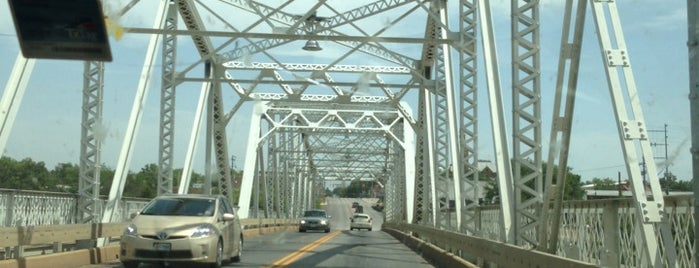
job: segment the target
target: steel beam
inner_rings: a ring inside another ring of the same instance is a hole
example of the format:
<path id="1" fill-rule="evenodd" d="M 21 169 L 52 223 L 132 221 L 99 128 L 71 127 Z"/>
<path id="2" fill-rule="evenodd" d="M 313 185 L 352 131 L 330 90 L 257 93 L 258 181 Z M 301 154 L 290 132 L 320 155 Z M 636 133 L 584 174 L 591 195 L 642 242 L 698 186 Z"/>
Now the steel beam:
<path id="1" fill-rule="evenodd" d="M 534 208 L 541 206 L 543 196 L 541 125 L 541 85 L 539 0 L 519 0 L 511 1 L 512 73 L 513 144 L 513 175 L 515 206 L 514 231 L 516 239 L 515 243 L 519 245 L 534 245 L 538 245 L 537 229 L 540 224 L 539 214 Z"/>
<path id="2" fill-rule="evenodd" d="M 515 214 L 514 209 L 513 186 L 512 173 L 509 154 L 503 107 L 496 46 L 491 17 L 490 2 L 483 0 L 479 0 L 479 14 L 481 19 L 482 41 L 484 49 L 484 54 L 490 114 L 493 135 L 493 139 L 497 170 L 500 199 L 501 213 L 501 230 L 500 239 L 505 242 L 513 244 L 515 236 L 514 237 L 513 223 Z"/>
<path id="3" fill-rule="evenodd" d="M 636 202 L 636 210 L 635 214 L 638 221 L 636 233 L 641 239 L 645 265 L 657 267 L 663 267 L 666 261 L 672 268 L 676 266 L 676 254 L 674 242 L 667 236 L 671 236 L 666 216 L 662 190 L 659 183 L 657 170 L 642 110 L 641 104 L 631 66 L 630 57 L 626 44 L 615 0 L 592 0 L 592 8 L 596 30 L 603 60 L 617 125 L 628 175 L 631 181 L 633 196 Z M 641 163 L 642 159 L 647 180 L 641 170 Z M 658 242 L 658 237 L 665 238 L 662 242 Z M 631 110 L 627 110 L 626 103 L 630 105 Z M 661 244 L 665 254 L 661 255 Z M 645 187 L 649 187 L 648 193 Z"/>
<path id="4" fill-rule="evenodd" d="M 479 188 L 478 149 L 478 108 L 477 93 L 478 89 L 477 78 L 477 30 L 478 26 L 477 15 L 478 10 L 477 1 L 471 0 L 461 0 L 459 8 L 459 43 L 453 46 L 459 52 L 459 100 L 460 104 L 459 141 L 460 148 L 458 152 L 461 158 L 459 166 L 462 167 L 460 189 L 462 198 L 465 202 L 461 208 L 461 216 L 462 220 L 459 230 L 467 234 L 479 234 L 476 224 L 475 208 L 479 205 L 480 186 Z"/>
<path id="5" fill-rule="evenodd" d="M 177 54 L 177 36 L 165 33 L 163 37 L 161 56 L 162 68 L 161 78 L 162 80 L 160 96 L 160 116 L 158 166 L 157 193 L 159 195 L 173 192 L 173 164 L 174 154 L 175 114 L 176 97 L 175 84 L 175 69 Z M 174 2 L 168 2 L 169 5 L 165 20 L 164 29 L 168 30 L 173 29 L 177 29 L 178 21 L 177 11 L 174 6 Z M 188 181 L 180 180 L 180 188 L 189 189 Z"/>
<path id="6" fill-rule="evenodd" d="M 15 63 L 5 88 L 0 105 L 0 154 L 4 154 L 6 146 L 8 140 L 18 111 L 28 83 L 35 64 L 36 59 L 27 59 L 23 57 L 21 53 L 18 53 Z"/>
<path id="7" fill-rule="evenodd" d="M 577 1 L 577 5 L 573 5 L 574 1 L 568 0 L 565 7 L 563 29 L 562 33 L 555 91 L 553 115 L 551 120 L 552 124 L 550 135 L 545 184 L 545 194 L 541 212 L 538 250 L 554 254 L 558 249 L 558 242 L 564 189 L 568 172 L 568 167 L 567 163 L 570 144 L 570 137 L 572 133 L 572 127 L 574 107 L 577 88 L 577 80 L 579 75 L 580 59 L 587 1 Z M 554 171 L 558 172 L 554 177 Z"/>
<path id="8" fill-rule="evenodd" d="M 147 90 L 150 85 L 153 69 L 158 64 L 155 64 L 156 54 L 160 37 L 159 35 L 152 35 L 147 48 L 143 66 L 133 104 L 127 129 L 121 149 L 113 180 L 110 189 L 109 198 L 102 217 L 102 222 L 111 222 L 116 216 L 126 180 L 129 170 L 130 161 L 132 156 L 136 138 L 142 117 L 146 102 Z M 154 23 L 154 28 L 160 28 L 164 27 L 168 6 L 168 0 L 162 0 L 158 9 Z"/>
<path id="9" fill-rule="evenodd" d="M 104 62 L 88 62 L 84 62 L 82 115 L 81 132 L 80 169 L 80 175 L 78 187 L 78 193 L 80 197 L 78 201 L 79 219 L 81 223 L 96 223 L 100 216 L 96 204 L 100 194 L 100 171 L 101 145 L 103 137 L 102 112 L 104 80 Z"/>

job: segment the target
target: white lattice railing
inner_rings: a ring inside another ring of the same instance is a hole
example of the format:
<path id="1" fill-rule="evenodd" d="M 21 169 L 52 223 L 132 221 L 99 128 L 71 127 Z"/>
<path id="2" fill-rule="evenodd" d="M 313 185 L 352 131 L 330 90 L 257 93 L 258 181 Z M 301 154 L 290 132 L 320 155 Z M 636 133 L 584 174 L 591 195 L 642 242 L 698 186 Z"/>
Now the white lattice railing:
<path id="1" fill-rule="evenodd" d="M 573 201 L 564 202 L 559 235 L 557 255 L 604 266 L 635 267 L 640 267 L 643 255 L 639 250 L 641 241 L 635 233 L 638 221 L 635 215 L 635 207 L 632 199 L 628 198 L 612 199 Z M 694 218 L 693 199 L 692 195 L 664 197 L 666 213 L 676 247 L 678 267 L 694 267 Z M 489 206 L 479 208 L 481 232 L 484 238 L 495 240 L 499 240 L 500 228 L 500 213 L 499 206 Z M 662 260 L 667 261 L 667 255 L 660 242 Z M 658 232 L 656 241 L 663 241 L 661 236 Z"/>
<path id="2" fill-rule="evenodd" d="M 74 224 L 78 223 L 77 204 L 79 196 L 75 194 L 65 193 L 33 191 L 5 189 L 0 189 L 0 227 L 52 225 Z M 120 201 L 119 210 L 115 222 L 124 221 L 133 212 L 137 211 L 147 203 L 147 199 L 130 198 Z M 106 204 L 106 198 L 102 197 L 94 206 L 100 216 Z"/>
<path id="3" fill-rule="evenodd" d="M 560 229 L 557 255 L 564 257 L 602 265 L 620 265 L 624 267 L 636 267 L 640 265 L 643 254 L 636 250 L 641 242 L 634 233 L 637 223 L 634 206 L 632 199 L 607 199 L 603 200 L 570 201 L 564 203 Z M 0 227 L 77 224 L 77 204 L 78 196 L 74 194 L 0 189 Z M 666 215 L 672 231 L 677 253 L 677 260 L 679 267 L 692 267 L 694 263 L 694 238 L 693 195 L 665 197 Z M 478 207 L 479 227 L 483 238 L 496 241 L 500 239 L 500 221 L 501 215 L 498 206 Z M 123 200 L 119 207 L 120 222 L 130 214 L 138 210 L 148 201 L 144 199 Z M 100 214 L 107 200 L 101 199 L 96 206 Z M 661 242 L 661 256 L 667 256 Z M 662 241 L 662 237 L 658 233 L 658 241 Z"/>

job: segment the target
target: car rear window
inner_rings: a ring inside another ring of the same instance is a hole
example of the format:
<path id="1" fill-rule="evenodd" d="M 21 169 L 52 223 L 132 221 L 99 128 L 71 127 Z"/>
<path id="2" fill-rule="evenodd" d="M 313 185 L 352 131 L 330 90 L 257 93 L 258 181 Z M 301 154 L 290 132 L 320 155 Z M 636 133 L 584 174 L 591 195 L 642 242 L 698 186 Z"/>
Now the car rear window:
<path id="1" fill-rule="evenodd" d="M 354 218 L 357 219 L 367 219 L 370 218 L 366 215 L 354 215 Z"/>
<path id="2" fill-rule="evenodd" d="M 174 198 L 163 198 L 154 200 L 142 211 L 141 215 L 156 215 L 179 216 L 213 216 L 215 209 L 215 200 L 209 199 Z"/>
<path id="3" fill-rule="evenodd" d="M 304 217 L 326 217 L 326 213 L 323 211 L 305 211 L 304 213 Z"/>

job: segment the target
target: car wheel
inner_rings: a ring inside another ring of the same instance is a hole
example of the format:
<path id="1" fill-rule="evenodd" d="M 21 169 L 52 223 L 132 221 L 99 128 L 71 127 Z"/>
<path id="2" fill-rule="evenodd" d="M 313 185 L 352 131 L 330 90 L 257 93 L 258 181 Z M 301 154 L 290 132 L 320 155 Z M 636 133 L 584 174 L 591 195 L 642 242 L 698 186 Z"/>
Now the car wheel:
<path id="1" fill-rule="evenodd" d="M 217 245 L 216 254 L 216 258 L 215 262 L 210 264 L 210 267 L 213 268 L 220 268 L 222 265 L 223 245 L 221 240 L 219 240 Z"/>
<path id="2" fill-rule="evenodd" d="M 128 268 L 137 268 L 139 266 L 139 262 L 133 261 L 128 261 L 126 262 L 122 262 L 123 266 L 123 267 Z"/>
<path id="3" fill-rule="evenodd" d="M 350 227 L 350 231 L 353 231 L 355 229 L 351 228 Z"/>
<path id="4" fill-rule="evenodd" d="M 243 237 L 241 236 L 239 240 L 238 246 L 238 250 L 237 255 L 232 257 L 231 260 L 233 262 L 240 262 L 242 257 L 243 245 Z"/>
<path id="5" fill-rule="evenodd" d="M 325 229 L 324 233 L 325 231 L 325 233 L 329 233 L 330 229 Z"/>
<path id="6" fill-rule="evenodd" d="M 299 229 L 299 232 L 305 232 L 307 230 L 301 229 Z"/>
<path id="7" fill-rule="evenodd" d="M 368 231 L 372 231 L 371 227 L 370 229 L 369 227 Z"/>

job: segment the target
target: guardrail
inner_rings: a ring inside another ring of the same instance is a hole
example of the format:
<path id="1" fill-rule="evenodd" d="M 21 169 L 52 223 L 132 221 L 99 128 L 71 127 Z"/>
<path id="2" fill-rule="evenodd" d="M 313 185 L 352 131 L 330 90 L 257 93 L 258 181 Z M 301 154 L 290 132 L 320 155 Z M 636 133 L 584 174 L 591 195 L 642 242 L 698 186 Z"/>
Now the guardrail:
<path id="1" fill-rule="evenodd" d="M 637 251 L 639 241 L 630 233 L 637 228 L 634 203 L 630 198 L 572 201 L 564 202 L 559 235 L 559 245 L 556 255 L 604 266 L 617 267 L 621 266 L 636 267 L 641 266 L 643 254 Z M 30 226 L 76 224 L 77 195 L 71 194 L 4 189 L 0 189 L 0 226 L 10 227 L 15 232 L 31 227 L 11 227 L 14 226 Z M 677 262 L 679 267 L 694 267 L 694 223 L 693 195 L 665 197 L 665 212 L 672 230 L 677 252 Z M 479 232 L 479 237 L 496 241 L 500 238 L 500 206 L 483 206 L 476 208 L 476 228 Z M 120 203 L 119 215 L 124 219 L 141 208 L 148 200 L 128 199 Z M 97 209 L 101 209 L 104 199 L 98 202 Z M 661 255 L 664 259 L 667 255 L 662 247 Z M 3 233 L 0 233 L 0 240 L 6 240 Z M 53 244 L 43 247 L 52 247 L 46 251 L 52 251 Z M 658 233 L 658 241 L 662 241 L 662 237 Z"/>
<path id="2" fill-rule="evenodd" d="M 24 257 L 27 250 L 34 251 L 40 250 L 42 254 L 62 252 L 66 250 L 70 251 L 80 247 L 81 241 L 95 241 L 101 238 L 115 240 L 119 239 L 128 223 L 126 222 L 114 223 L 77 224 L 63 225 L 24 226 L 14 227 L 4 227 L 0 228 L 0 248 L 5 249 L 3 259 L 16 259 Z M 292 219 L 242 219 L 241 223 L 243 230 L 244 237 L 248 237 L 260 234 L 274 232 L 297 226 L 299 221 Z M 95 243 L 89 243 L 88 247 L 94 247 Z"/>
<path id="3" fill-rule="evenodd" d="M 382 229 L 390 233 L 400 232 L 403 237 L 414 237 L 426 242 L 425 250 L 433 250 L 428 246 L 432 245 L 480 267 L 554 267 L 583 268 L 600 267 L 596 265 L 524 248 L 500 242 L 466 235 L 461 233 L 446 231 L 418 225 L 401 223 L 384 223 Z M 471 267 L 465 264 L 461 264 L 452 258 L 448 258 L 447 254 L 443 252 L 437 262 L 445 262 L 446 267 Z M 424 249 L 416 249 L 420 252 Z"/>

